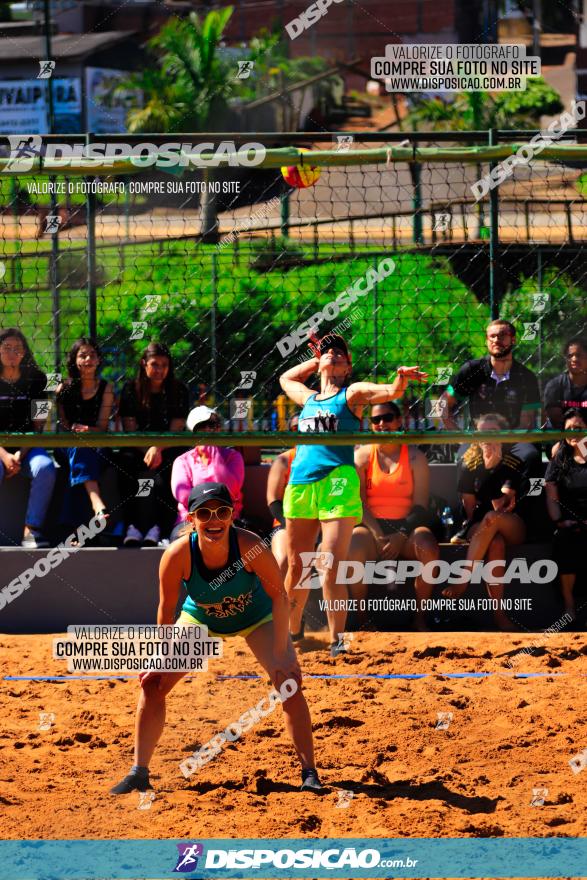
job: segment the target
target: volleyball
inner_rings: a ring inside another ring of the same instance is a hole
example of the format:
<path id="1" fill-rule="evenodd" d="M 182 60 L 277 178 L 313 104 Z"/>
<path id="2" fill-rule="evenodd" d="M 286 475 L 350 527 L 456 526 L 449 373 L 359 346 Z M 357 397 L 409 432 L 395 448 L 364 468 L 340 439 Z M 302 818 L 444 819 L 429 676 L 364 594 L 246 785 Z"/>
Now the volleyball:
<path id="1" fill-rule="evenodd" d="M 282 166 L 281 172 L 285 181 L 290 185 L 297 188 L 306 188 L 315 185 L 320 176 L 320 168 L 315 166 L 307 166 L 298 165 L 294 166 Z M 300 147 L 300 152 L 307 152 L 309 151 Z"/>

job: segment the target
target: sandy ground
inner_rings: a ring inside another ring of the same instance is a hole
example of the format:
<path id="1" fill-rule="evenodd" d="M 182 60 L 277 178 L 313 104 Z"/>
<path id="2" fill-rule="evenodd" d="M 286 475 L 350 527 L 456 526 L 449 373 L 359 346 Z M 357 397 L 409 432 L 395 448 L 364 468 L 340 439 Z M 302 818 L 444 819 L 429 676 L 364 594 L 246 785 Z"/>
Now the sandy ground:
<path id="1" fill-rule="evenodd" d="M 306 692 L 313 718 L 318 762 L 327 790 L 323 797 L 299 793 L 298 770 L 290 743 L 285 737 L 280 708 L 186 781 L 178 769 L 179 762 L 259 700 L 269 690 L 266 680 L 219 680 L 216 675 L 259 672 L 243 641 L 230 639 L 214 670 L 179 684 L 169 699 L 167 725 L 151 769 L 156 798 L 149 810 L 138 810 L 138 795 L 110 798 L 107 789 L 124 775 L 131 761 L 137 681 L 1 682 L 0 783 L 0 837 L 5 838 L 167 838 L 197 823 L 199 837 L 297 837 L 584 836 L 587 832 L 587 770 L 574 774 L 567 761 L 587 747 L 587 651 L 584 634 L 565 634 L 546 637 L 491 634 L 357 634 L 348 657 L 334 662 L 324 650 L 325 634 L 307 638 L 301 659 L 305 674 L 375 674 L 432 673 L 418 680 L 306 678 Z M 51 659 L 51 636 L 0 636 L 0 662 L 5 675 L 64 674 L 64 665 Z M 536 653 L 515 663 L 516 672 L 543 672 L 545 677 L 515 679 L 506 662 L 525 645 L 544 640 Z M 39 712 L 54 712 L 54 726 L 48 731 L 39 731 Z M 444 673 L 493 672 L 488 678 L 447 678 Z M 437 712 L 453 712 L 448 730 L 436 729 Z M 548 788 L 544 806 L 531 806 L 534 788 Z M 341 807 L 339 789 L 352 793 L 348 807 Z"/>

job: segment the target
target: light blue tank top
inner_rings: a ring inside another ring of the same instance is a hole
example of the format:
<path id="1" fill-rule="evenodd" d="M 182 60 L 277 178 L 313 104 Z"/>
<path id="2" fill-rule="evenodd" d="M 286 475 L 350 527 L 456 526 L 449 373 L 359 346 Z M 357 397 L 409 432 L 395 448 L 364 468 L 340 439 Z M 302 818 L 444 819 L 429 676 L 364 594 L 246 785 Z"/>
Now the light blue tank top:
<path id="1" fill-rule="evenodd" d="M 304 433 L 329 433 L 359 431 L 361 422 L 349 409 L 346 399 L 347 389 L 343 388 L 333 396 L 317 401 L 315 393 L 306 401 L 299 416 L 298 431 Z M 289 481 L 292 484 L 303 484 L 317 481 L 327 476 L 333 469 L 342 465 L 354 465 L 354 446 L 341 446 L 301 445 L 296 448 L 296 454 L 292 463 Z"/>

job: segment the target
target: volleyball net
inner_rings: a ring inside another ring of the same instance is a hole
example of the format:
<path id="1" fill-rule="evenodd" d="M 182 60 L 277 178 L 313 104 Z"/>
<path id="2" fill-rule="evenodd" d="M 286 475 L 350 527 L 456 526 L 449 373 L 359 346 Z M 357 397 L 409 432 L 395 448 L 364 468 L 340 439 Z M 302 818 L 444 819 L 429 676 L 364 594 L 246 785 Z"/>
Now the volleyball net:
<path id="1" fill-rule="evenodd" d="M 66 354 L 77 337 L 95 335 L 103 351 L 103 373 L 119 391 L 124 381 L 134 377 L 141 354 L 152 339 L 166 344 L 173 355 L 176 375 L 189 386 L 192 402 L 218 405 L 227 431 L 239 431 L 258 444 L 268 432 L 283 432 L 295 407 L 280 391 L 279 374 L 310 356 L 306 342 L 308 327 L 320 334 L 335 330 L 344 336 L 352 353 L 355 378 L 390 382 L 399 364 L 417 364 L 430 375 L 423 385 L 412 383 L 401 404 L 406 430 L 424 433 L 438 426 L 433 405 L 460 364 L 486 353 L 485 330 L 492 317 L 513 321 L 517 331 L 516 357 L 536 373 L 542 390 L 549 378 L 564 371 L 563 343 L 587 331 L 585 275 L 587 148 L 576 131 L 527 159 L 532 132 L 349 134 L 327 135 L 223 134 L 108 137 L 110 154 L 91 138 L 44 137 L 18 147 L 13 137 L 0 160 L 0 306 L 3 326 L 17 326 L 25 333 L 39 365 L 50 375 L 54 387 L 65 371 Z M 315 184 L 302 189 L 289 185 L 281 167 L 314 169 Z"/>

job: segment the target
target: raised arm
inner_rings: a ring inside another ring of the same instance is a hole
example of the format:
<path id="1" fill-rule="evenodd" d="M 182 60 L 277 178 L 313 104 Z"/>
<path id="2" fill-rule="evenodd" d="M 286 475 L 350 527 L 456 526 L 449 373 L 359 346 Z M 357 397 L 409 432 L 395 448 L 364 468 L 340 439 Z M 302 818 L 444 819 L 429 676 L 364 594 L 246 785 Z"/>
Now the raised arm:
<path id="1" fill-rule="evenodd" d="M 368 404 L 373 405 L 387 402 L 402 397 L 408 386 L 409 381 L 423 381 L 427 378 L 427 374 L 420 371 L 418 366 L 412 367 L 399 367 L 394 381 L 390 384 L 380 384 L 369 382 L 360 382 L 352 383 L 347 390 L 347 402 L 350 406 Z"/>
<path id="2" fill-rule="evenodd" d="M 319 362 L 319 358 L 314 358 L 297 365 L 284 373 L 279 377 L 280 385 L 285 394 L 298 405 L 303 406 L 310 396 L 316 392 L 309 388 L 303 382 L 316 372 Z"/>

